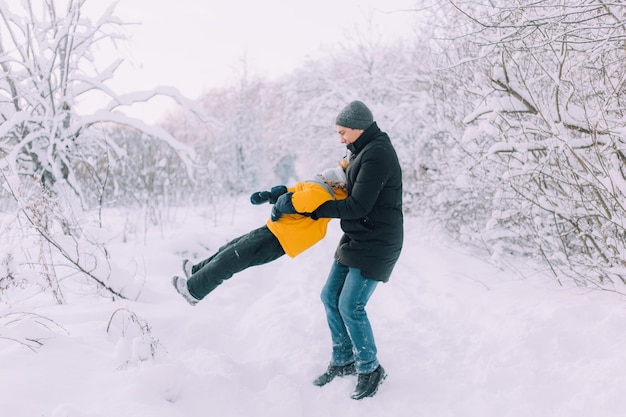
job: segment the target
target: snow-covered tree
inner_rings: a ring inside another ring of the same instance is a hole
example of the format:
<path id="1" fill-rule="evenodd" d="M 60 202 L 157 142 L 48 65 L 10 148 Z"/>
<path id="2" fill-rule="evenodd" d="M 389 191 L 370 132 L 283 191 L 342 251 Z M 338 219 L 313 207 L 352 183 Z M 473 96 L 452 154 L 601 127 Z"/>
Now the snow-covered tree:
<path id="1" fill-rule="evenodd" d="M 626 283 L 624 258 L 626 254 L 625 163 L 624 109 L 623 100 L 625 72 L 626 4 L 578 0 L 573 2 L 549 1 L 529 3 L 524 1 L 494 2 L 489 6 L 458 2 L 452 3 L 474 29 L 461 39 L 480 46 L 479 55 L 468 58 L 478 63 L 475 68 L 487 68 L 474 80 L 480 95 L 464 121 L 470 126 L 466 134 L 476 152 L 483 152 L 482 167 L 488 173 L 485 181 L 497 187 L 486 235 L 496 253 L 513 253 L 544 259 L 557 276 L 565 273 L 581 284 L 609 288 Z"/>
<path id="2" fill-rule="evenodd" d="M 110 175 L 124 159 L 124 150 L 116 141 L 111 131 L 123 127 L 137 131 L 136 137 L 168 148 L 171 157 L 179 161 L 183 173 L 192 174 L 192 151 L 163 129 L 148 125 L 121 112 L 121 107 L 148 100 L 157 95 L 166 95 L 200 114 L 198 106 L 181 96 L 174 88 L 158 87 L 150 91 L 119 95 L 106 86 L 122 61 L 114 60 L 101 69 L 95 58 L 97 48 L 102 43 L 119 41 L 123 38 L 119 29 L 122 24 L 114 15 L 114 4 L 95 21 L 83 13 L 85 0 L 71 0 L 56 2 L 37 2 L 26 0 L 22 2 L 0 2 L 0 170 L 5 191 L 16 201 L 19 221 L 33 228 L 40 235 L 49 254 L 47 259 L 40 253 L 41 262 L 30 262 L 31 266 L 47 277 L 54 275 L 54 259 L 59 256 L 111 293 L 122 297 L 121 289 L 108 286 L 107 252 L 102 242 L 88 235 L 90 213 L 84 210 L 102 203 L 103 192 L 115 182 Z M 80 114 L 78 107 L 79 102 L 84 96 L 95 93 L 108 97 L 109 103 L 91 114 Z M 15 239 L 21 241 L 17 232 Z"/>

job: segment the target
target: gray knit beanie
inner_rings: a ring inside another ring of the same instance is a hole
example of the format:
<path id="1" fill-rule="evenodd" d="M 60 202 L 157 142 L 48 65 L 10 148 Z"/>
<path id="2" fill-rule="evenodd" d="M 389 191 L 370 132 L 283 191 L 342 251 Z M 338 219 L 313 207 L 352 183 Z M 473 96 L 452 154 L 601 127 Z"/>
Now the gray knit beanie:
<path id="1" fill-rule="evenodd" d="M 346 175 L 344 170 L 339 165 L 337 167 L 326 169 L 319 173 L 318 176 L 322 181 L 327 181 L 345 183 L 346 181 Z"/>
<path id="2" fill-rule="evenodd" d="M 364 103 L 360 101 L 352 101 L 340 112 L 336 119 L 336 125 L 345 127 L 347 128 L 364 130 L 371 126 L 374 121 L 372 113 Z"/>

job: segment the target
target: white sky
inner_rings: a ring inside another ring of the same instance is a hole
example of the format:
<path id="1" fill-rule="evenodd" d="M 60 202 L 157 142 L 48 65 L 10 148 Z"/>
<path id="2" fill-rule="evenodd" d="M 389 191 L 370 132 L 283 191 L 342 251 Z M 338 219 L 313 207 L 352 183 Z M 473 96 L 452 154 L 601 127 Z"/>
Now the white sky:
<path id="1" fill-rule="evenodd" d="M 179 0 L 172 2 L 149 0 L 120 0 L 115 13 L 125 22 L 138 24 L 126 28 L 131 39 L 123 49 L 117 52 L 127 61 L 117 71 L 111 87 L 119 93 L 151 89 L 159 85 L 175 86 L 189 98 L 197 98 L 208 88 L 233 83 L 240 74 L 244 57 L 249 71 L 256 76 L 272 77 L 286 73 L 302 64 L 306 58 L 320 56 L 325 47 L 346 40 L 348 34 L 371 27 L 370 19 L 375 30 L 388 39 L 410 35 L 411 29 L 410 22 L 416 19 L 414 13 L 388 12 L 412 8 L 416 0 L 319 0 L 315 1 L 279 0 Z M 152 122 L 171 103 L 163 101 L 131 113 Z M 112 2 L 98 1 L 87 7 L 104 7 Z"/>

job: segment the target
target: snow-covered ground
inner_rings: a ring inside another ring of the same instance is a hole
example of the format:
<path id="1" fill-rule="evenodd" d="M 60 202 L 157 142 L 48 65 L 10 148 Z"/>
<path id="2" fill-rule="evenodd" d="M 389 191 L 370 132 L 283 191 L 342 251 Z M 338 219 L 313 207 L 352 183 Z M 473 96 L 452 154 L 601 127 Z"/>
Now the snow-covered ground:
<path id="1" fill-rule="evenodd" d="M 9 417 L 195 417 L 206 416 L 277 417 L 318 416 L 357 417 L 447 416 L 480 417 L 602 417 L 623 416 L 626 405 L 626 299 L 612 293 L 563 288 L 547 277 L 512 274 L 476 259 L 425 233 L 416 220 L 407 219 L 404 252 L 389 283 L 378 287 L 367 309 L 377 338 L 379 358 L 389 375 L 376 396 L 358 402 L 349 398 L 356 378 L 346 377 L 319 389 L 310 383 L 326 367 L 330 354 L 330 342 L 319 294 L 329 268 L 334 247 L 340 235 L 337 220 L 332 222 L 327 239 L 296 259 L 284 257 L 271 264 L 247 270 L 228 281 L 195 308 L 188 305 L 172 289 L 169 277 L 179 273 L 183 257 L 202 259 L 226 241 L 264 223 L 270 207 L 251 207 L 242 198 L 238 204 L 225 207 L 222 215 L 206 210 L 178 210 L 175 223 L 140 234 L 119 234 L 109 246 L 114 263 L 127 274 L 134 274 L 142 289 L 138 299 L 115 301 L 84 295 L 88 289 L 66 285 L 66 305 L 56 305 L 48 293 L 24 297 L 20 292 L 7 293 L 0 307 L 0 337 L 11 337 L 32 345 L 26 338 L 44 340 L 44 345 L 34 351 L 13 341 L 0 339 L 0 414 Z M 112 234 L 122 231 L 125 219 L 109 219 Z"/>

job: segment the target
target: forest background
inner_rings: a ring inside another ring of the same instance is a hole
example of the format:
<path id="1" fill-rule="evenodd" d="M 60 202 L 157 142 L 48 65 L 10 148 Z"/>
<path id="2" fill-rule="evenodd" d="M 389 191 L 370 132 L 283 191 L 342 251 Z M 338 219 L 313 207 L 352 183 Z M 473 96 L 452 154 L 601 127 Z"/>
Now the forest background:
<path id="1" fill-rule="evenodd" d="M 124 214 L 126 231 L 147 230 L 165 224 L 177 207 L 193 205 L 218 206 L 229 198 L 302 179 L 346 155 L 334 132 L 334 116 L 347 102 L 358 98 L 370 106 L 380 127 L 391 136 L 403 166 L 405 215 L 419 217 L 485 258 L 505 267 L 510 259 L 522 259 L 558 280 L 622 293 L 626 278 L 625 141 L 623 93 L 626 81 L 626 5 L 598 0 L 515 2 L 438 1 L 401 12 L 415 15 L 414 38 L 382 43 L 373 28 L 337 44 L 336 49 L 285 76 L 271 80 L 248 75 L 243 67 L 237 84 L 208 91 L 198 100 L 190 100 L 169 87 L 119 96 L 106 85 L 122 62 L 96 63 L 93 52 L 100 44 L 123 41 L 123 22 L 116 17 L 114 5 L 96 20 L 83 15 L 84 1 L 9 4 L 0 1 L 0 153 L 2 228 L 0 247 L 0 295 L 35 286 L 48 293 L 60 304 L 65 302 L 63 283 L 69 277 L 88 283 L 104 295 L 126 299 L 125 286 L 113 272 L 101 223 L 104 210 L 116 210 Z M 124 114 L 123 107 L 158 96 L 168 96 L 182 106 L 155 125 Z M 109 104 L 89 114 L 80 114 L 78 102 L 96 92 L 110 98 Z"/>

